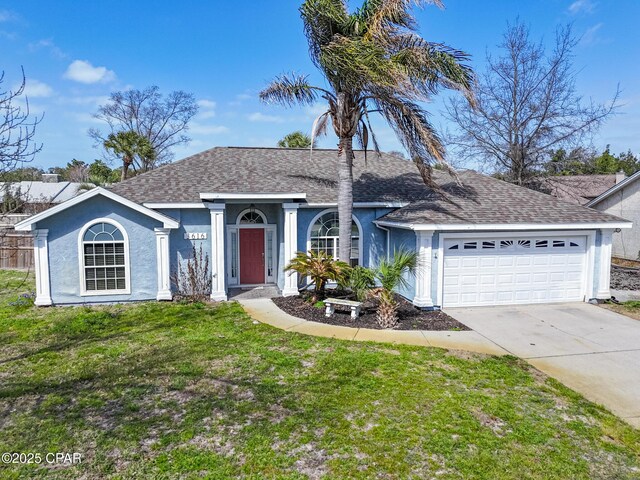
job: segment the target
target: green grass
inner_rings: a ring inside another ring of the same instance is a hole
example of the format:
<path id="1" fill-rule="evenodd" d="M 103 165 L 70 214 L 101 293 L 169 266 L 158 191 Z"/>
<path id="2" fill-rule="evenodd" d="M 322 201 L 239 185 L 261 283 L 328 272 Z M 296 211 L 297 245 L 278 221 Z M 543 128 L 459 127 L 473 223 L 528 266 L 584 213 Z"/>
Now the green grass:
<path id="1" fill-rule="evenodd" d="M 41 309 L 7 304 L 32 286 L 24 284 L 18 292 L 7 287 L 0 295 L 0 452 L 80 452 L 83 463 L 71 466 L 27 465 L 0 465 L 0 478 L 308 478 L 425 478 L 464 479 L 639 478 L 640 434 L 611 414 L 512 357 L 501 358 L 448 352 L 440 349 L 348 342 L 287 333 L 252 321 L 236 303 L 213 306 L 150 303 L 125 306 L 58 308 Z M 0 272 L 0 285 L 19 284 L 18 274 Z"/>

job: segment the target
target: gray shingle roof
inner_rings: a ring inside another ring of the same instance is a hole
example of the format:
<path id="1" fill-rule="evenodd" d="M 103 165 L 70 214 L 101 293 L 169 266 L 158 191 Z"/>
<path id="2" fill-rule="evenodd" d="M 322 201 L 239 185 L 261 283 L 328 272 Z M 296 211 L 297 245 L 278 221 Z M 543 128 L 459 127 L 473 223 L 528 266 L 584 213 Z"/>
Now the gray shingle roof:
<path id="1" fill-rule="evenodd" d="M 410 162 L 388 154 L 380 156 L 370 153 L 365 163 L 363 153 L 358 151 L 354 164 L 354 178 L 353 193 L 355 202 L 403 202 L 411 204 L 387 215 L 384 220 L 415 223 L 566 223 L 619 222 L 619 218 L 576 205 L 568 204 L 548 195 L 512 185 L 471 171 L 460 172 L 461 187 L 447 173 L 434 171 L 435 180 L 449 192 L 449 202 L 440 198 L 424 185 L 414 165 Z M 200 202 L 199 193 L 281 193 L 304 192 L 308 203 L 335 203 L 337 198 L 337 155 L 335 150 L 314 150 L 312 155 L 305 149 L 217 147 L 122 182 L 111 187 L 114 192 L 138 203 Z"/>
<path id="2" fill-rule="evenodd" d="M 601 175 L 581 175 L 551 176 L 541 179 L 542 186 L 552 195 L 570 203 L 585 205 L 590 201 L 606 191 L 617 183 L 617 174 L 603 174 Z"/>

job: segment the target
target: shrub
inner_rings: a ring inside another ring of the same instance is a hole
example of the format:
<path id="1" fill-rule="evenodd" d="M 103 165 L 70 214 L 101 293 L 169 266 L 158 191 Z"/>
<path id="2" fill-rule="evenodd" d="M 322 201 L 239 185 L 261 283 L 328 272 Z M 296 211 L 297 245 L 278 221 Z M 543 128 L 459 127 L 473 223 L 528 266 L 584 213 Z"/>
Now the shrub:
<path id="1" fill-rule="evenodd" d="M 32 292 L 28 293 L 24 293 L 19 296 L 15 301 L 9 302 L 9 306 L 20 307 L 30 307 L 34 305 L 35 298 L 36 296 L 36 292 Z"/>
<path id="2" fill-rule="evenodd" d="M 324 298 L 326 284 L 330 281 L 343 282 L 350 268 L 348 264 L 334 259 L 329 255 L 322 251 L 315 252 L 309 251 L 308 253 L 298 252 L 294 258 L 285 268 L 285 271 L 292 271 L 296 272 L 302 277 L 310 277 L 314 288 L 312 299 L 312 303 L 316 303 L 320 299 Z"/>
<path id="3" fill-rule="evenodd" d="M 417 264 L 417 253 L 403 248 L 395 251 L 392 258 L 385 258 L 381 260 L 374 272 L 375 277 L 381 286 L 372 292 L 378 298 L 379 302 L 377 313 L 377 321 L 382 328 L 390 328 L 396 325 L 398 321 L 397 312 L 398 305 L 394 295 L 393 290 L 401 286 L 407 286 L 407 280 L 403 277 L 407 274 L 414 275 Z"/>
<path id="4" fill-rule="evenodd" d="M 173 276 L 173 282 L 175 286 L 177 299 L 192 302 L 200 302 L 208 300 L 211 292 L 212 284 L 211 273 L 209 269 L 209 259 L 208 254 L 204 253 L 202 245 L 197 250 L 194 244 L 191 255 L 186 261 L 178 262 L 178 267 Z"/>
<path id="5" fill-rule="evenodd" d="M 348 271 L 348 274 L 345 282 L 341 286 L 348 288 L 353 292 L 357 300 L 363 302 L 368 296 L 370 291 L 375 285 L 375 275 L 374 271 L 368 268 L 360 266 L 356 266 Z"/>

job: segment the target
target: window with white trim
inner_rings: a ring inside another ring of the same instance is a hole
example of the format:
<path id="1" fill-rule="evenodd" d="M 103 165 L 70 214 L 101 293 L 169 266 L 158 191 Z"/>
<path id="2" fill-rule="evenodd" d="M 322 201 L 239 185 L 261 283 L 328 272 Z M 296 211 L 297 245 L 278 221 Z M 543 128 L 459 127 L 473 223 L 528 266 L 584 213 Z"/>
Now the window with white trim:
<path id="1" fill-rule="evenodd" d="M 97 292 L 120 291 L 127 290 L 127 268 L 125 254 L 125 238 L 120 229 L 112 224 L 104 222 L 99 222 L 94 224 L 85 231 L 82 241 L 82 257 L 84 276 L 84 287 L 87 292 Z"/>
<path id="2" fill-rule="evenodd" d="M 316 252 L 322 251 L 336 259 L 339 259 L 339 229 L 338 212 L 328 212 L 318 218 L 311 228 L 310 239 L 311 251 Z M 360 233 L 356 222 L 352 220 L 351 237 L 351 253 L 349 263 L 353 266 L 359 265 L 359 247 Z"/>

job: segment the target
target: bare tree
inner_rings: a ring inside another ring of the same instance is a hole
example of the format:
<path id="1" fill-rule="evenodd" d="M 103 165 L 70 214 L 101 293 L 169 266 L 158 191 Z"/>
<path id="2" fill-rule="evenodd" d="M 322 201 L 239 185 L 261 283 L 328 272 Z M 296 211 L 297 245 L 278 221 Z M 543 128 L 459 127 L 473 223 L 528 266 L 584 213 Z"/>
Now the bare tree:
<path id="1" fill-rule="evenodd" d="M 5 76 L 4 72 L 0 73 L 0 216 L 20 212 L 24 205 L 24 192 L 10 183 L 12 174 L 22 167 L 26 163 L 31 162 L 36 154 L 41 150 L 42 145 L 35 142 L 36 127 L 43 117 L 31 115 L 28 99 L 25 93 L 25 87 L 26 81 L 24 72 L 22 68 L 22 81 L 16 89 L 4 89 Z M 19 252 L 13 243 L 15 235 L 9 236 L 12 226 L 0 217 L 0 264 L 12 265 L 10 261 L 15 259 Z M 0 285 L 0 289 L 9 290 L 9 285 Z M 28 271 L 23 280 L 27 281 Z M 20 282 L 20 289 L 24 282 Z"/>
<path id="2" fill-rule="evenodd" d="M 94 117 L 105 122 L 109 130 L 105 133 L 98 129 L 90 129 L 89 134 L 96 142 L 96 146 L 102 147 L 110 134 L 126 131 L 133 131 L 147 139 L 153 148 L 155 156 L 141 159 L 140 171 L 147 171 L 163 163 L 169 162 L 173 156 L 171 150 L 175 146 L 187 143 L 191 140 L 186 134 L 189 122 L 198 111 L 198 107 L 194 95 L 183 91 L 174 91 L 165 96 L 160 93 L 157 85 L 140 90 L 130 90 L 113 92 L 107 104 L 100 106 Z M 106 157 L 110 157 L 110 153 L 105 150 Z"/>
<path id="3" fill-rule="evenodd" d="M 575 91 L 576 73 L 573 67 L 573 50 L 577 42 L 570 26 L 557 28 L 553 50 L 547 51 L 542 42 L 536 43 L 531 39 L 528 27 L 517 20 L 514 25 L 509 25 L 499 46 L 503 53 L 497 59 L 487 53 L 487 70 L 479 79 L 475 88 L 476 108 L 471 108 L 468 103 L 452 98 L 447 105 L 447 117 L 457 125 L 457 131 L 448 139 L 455 152 L 466 159 L 472 159 L 501 174 L 505 180 L 518 184 L 535 187 L 536 177 L 543 162 L 548 160 L 553 149 L 578 145 L 597 130 L 606 119 L 616 111 L 619 89 L 607 105 L 585 100 Z"/>
<path id="4" fill-rule="evenodd" d="M 20 167 L 25 163 L 32 161 L 36 153 L 40 152 L 42 145 L 34 142 L 36 127 L 43 118 L 31 115 L 28 99 L 24 93 L 26 78 L 22 69 L 22 80 L 19 86 L 14 90 L 1 88 L 6 78 L 4 71 L 0 73 L 0 176 L 6 174 Z"/>

